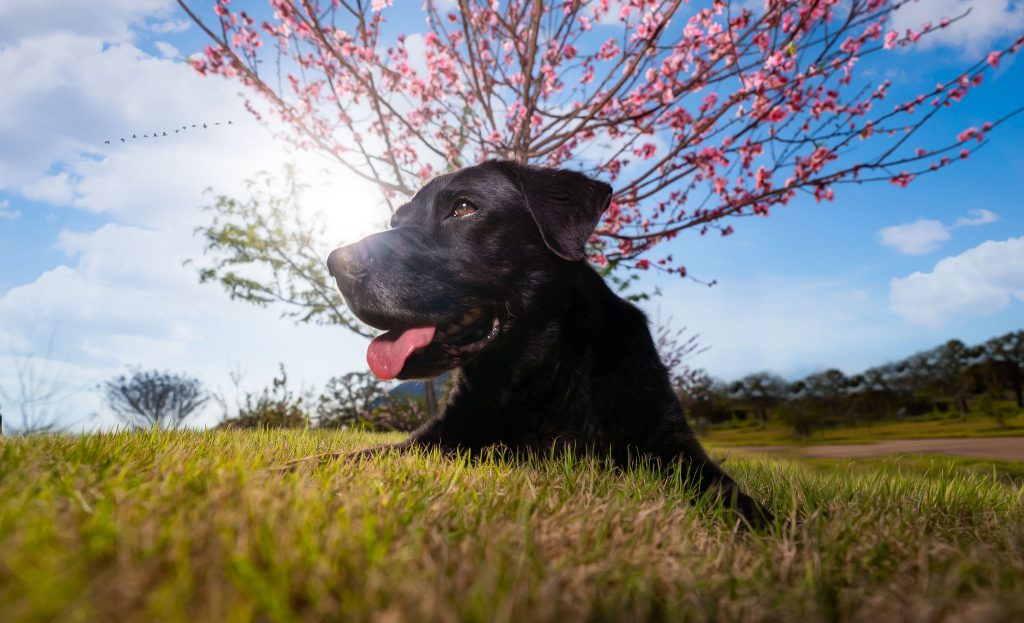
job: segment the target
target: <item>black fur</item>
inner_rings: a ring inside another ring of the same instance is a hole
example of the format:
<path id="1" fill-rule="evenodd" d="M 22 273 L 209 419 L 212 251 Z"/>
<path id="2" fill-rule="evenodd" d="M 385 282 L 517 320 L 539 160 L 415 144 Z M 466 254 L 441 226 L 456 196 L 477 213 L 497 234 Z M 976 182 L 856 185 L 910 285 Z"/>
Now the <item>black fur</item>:
<path id="1" fill-rule="evenodd" d="M 499 444 L 518 450 L 549 452 L 553 446 L 569 446 L 610 455 L 622 465 L 640 457 L 667 466 L 679 462 L 695 476 L 701 490 L 720 489 L 747 519 L 760 524 L 771 516 L 743 492 L 707 455 L 688 426 L 655 347 L 643 312 L 613 293 L 602 278 L 583 260 L 584 246 L 610 199 L 611 187 L 574 172 L 528 167 L 504 161 L 492 161 L 433 179 L 394 214 L 391 229 L 334 251 L 327 263 L 352 311 L 366 323 L 384 329 L 446 324 L 467 310 L 482 308 L 499 320 L 500 334 L 471 356 L 430 345 L 409 359 L 399 378 L 424 378 L 458 366 L 456 385 L 441 415 L 414 433 L 403 445 L 422 444 L 472 451 Z M 478 208 L 470 216 L 452 216 L 453 205 L 465 199 Z"/>

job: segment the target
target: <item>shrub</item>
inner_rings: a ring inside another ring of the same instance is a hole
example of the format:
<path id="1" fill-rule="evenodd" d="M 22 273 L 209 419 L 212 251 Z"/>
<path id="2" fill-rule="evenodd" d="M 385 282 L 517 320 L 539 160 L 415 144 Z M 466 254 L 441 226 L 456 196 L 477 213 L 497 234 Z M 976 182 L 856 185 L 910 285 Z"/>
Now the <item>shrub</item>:
<path id="1" fill-rule="evenodd" d="M 287 376 L 284 366 L 280 365 L 280 377 L 273 377 L 271 388 L 265 388 L 258 395 L 247 391 L 244 401 L 239 407 L 238 413 L 235 417 L 226 419 L 220 424 L 220 428 L 309 428 L 309 416 L 303 406 L 303 398 L 294 394 L 287 386 Z"/>

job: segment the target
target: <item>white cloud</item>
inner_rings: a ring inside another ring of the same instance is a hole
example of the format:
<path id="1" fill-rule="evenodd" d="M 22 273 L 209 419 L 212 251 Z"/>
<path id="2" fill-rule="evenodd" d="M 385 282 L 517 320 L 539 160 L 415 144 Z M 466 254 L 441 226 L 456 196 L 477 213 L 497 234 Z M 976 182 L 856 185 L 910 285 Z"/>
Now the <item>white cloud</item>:
<path id="1" fill-rule="evenodd" d="M 48 203 L 57 206 L 63 206 L 71 203 L 73 196 L 72 180 L 67 172 L 62 172 L 57 174 L 44 177 L 35 182 L 23 186 L 21 194 L 27 198 Z"/>
<path id="2" fill-rule="evenodd" d="M 887 227 L 877 231 L 877 236 L 880 243 L 892 248 L 905 255 L 919 255 L 931 252 L 939 248 L 943 242 L 951 237 L 945 225 L 936 220 L 920 219 L 912 223 Z"/>
<path id="3" fill-rule="evenodd" d="M 661 317 L 672 315 L 677 326 L 684 326 L 691 332 L 700 335 L 699 342 L 710 349 L 691 360 L 691 365 L 708 369 L 713 375 L 726 379 L 734 379 L 751 372 L 768 369 L 791 378 L 837 365 L 850 373 L 879 363 L 878 344 L 885 344 L 898 350 L 914 351 L 916 337 L 884 321 L 886 313 L 877 296 L 854 286 L 846 278 L 828 279 L 774 275 L 760 275 L 756 277 L 724 279 L 711 288 L 678 279 L 658 279 L 658 285 L 663 294 L 643 304 L 652 321 L 659 317 L 658 308 L 664 306 Z"/>
<path id="4" fill-rule="evenodd" d="M 987 224 L 998 221 L 1000 216 L 990 211 L 983 209 L 975 209 L 968 212 L 969 216 L 963 217 L 959 217 L 954 223 L 953 228 L 968 226 L 975 226 Z"/>
<path id="5" fill-rule="evenodd" d="M 620 14 L 625 0 L 610 0 L 608 4 L 609 6 L 608 11 L 601 16 L 597 23 L 602 25 L 611 26 L 621 26 Z M 589 12 L 585 14 L 589 17 L 590 13 Z"/>
<path id="6" fill-rule="evenodd" d="M 167 42 L 163 41 L 158 41 L 153 44 L 164 58 L 171 59 L 177 58 L 180 54 L 179 50 L 174 46 Z"/>
<path id="7" fill-rule="evenodd" d="M 364 235 L 384 222 L 374 189 L 344 173 L 316 155 L 290 152 L 244 111 L 236 83 L 199 76 L 184 64 L 148 55 L 131 43 L 130 24 L 139 24 L 168 2 L 98 0 L 90 5 L 108 9 L 106 30 L 76 23 L 74 15 L 57 19 L 48 33 L 44 17 L 26 9 L 0 8 L 0 14 L 26 22 L 26 37 L 0 47 L 0 82 L 6 86 L 0 106 L 0 185 L 8 194 L 100 213 L 114 221 L 93 231 L 63 231 L 54 244 L 69 257 L 64 265 L 47 270 L 30 282 L 0 293 L 0 385 L 11 386 L 14 360 L 2 350 L 41 355 L 55 333 L 59 351 L 52 356 L 75 371 L 75 382 L 87 388 L 130 365 L 186 371 L 213 385 L 228 386 L 227 373 L 240 361 L 250 385 L 268 382 L 282 360 L 297 383 L 316 384 L 332 375 L 365 367 L 365 340 L 339 328 L 297 326 L 268 310 L 229 300 L 215 285 L 198 285 L 195 269 L 181 264 L 203 252 L 191 229 L 204 221 L 198 207 L 210 202 L 203 189 L 242 197 L 244 180 L 263 170 L 278 175 L 284 162 L 294 162 L 300 178 L 310 186 L 299 219 L 325 211 L 329 231 L 319 250 L 325 256 L 337 243 Z M 67 422 L 100 407 L 95 391 L 77 396 Z M 175 22 L 149 27 L 166 33 L 183 30 Z M 158 139 L 129 139 L 156 131 L 169 134 Z M 17 218 L 3 202 L 0 218 Z M 20 34 L 6 29 L 0 16 L 0 34 Z M 207 121 L 209 129 L 190 128 Z"/>
<path id="8" fill-rule="evenodd" d="M 141 22 L 144 18 L 165 16 L 171 13 L 175 6 L 173 0 L 33 0 L 24 2 L 12 1 L 0 3 L 0 46 L 16 41 L 33 38 L 43 34 L 51 34 L 61 32 L 102 39 L 106 41 L 126 41 L 133 38 L 132 25 Z"/>
<path id="9" fill-rule="evenodd" d="M 890 280 L 890 308 L 909 323 L 936 328 L 952 317 L 965 315 L 978 316 L 990 315 L 1005 309 L 1014 298 L 1024 301 L 1024 236 L 1001 241 L 988 241 L 959 255 L 946 258 L 938 262 L 930 273 L 916 272 L 904 278 Z"/>
<path id="10" fill-rule="evenodd" d="M 10 204 L 9 200 L 5 199 L 0 201 L 0 221 L 6 220 L 7 221 L 13 221 L 17 220 L 22 216 L 20 211 L 10 209 Z"/>
<path id="11" fill-rule="evenodd" d="M 988 51 L 996 40 L 1007 35 L 1017 35 L 1024 26 L 1024 9 L 1020 0 L 921 0 L 906 4 L 894 13 L 890 28 L 902 33 L 908 28 L 918 30 L 926 21 L 936 25 L 943 18 L 955 18 L 969 10 L 969 14 L 955 23 L 923 38 L 914 48 L 926 50 L 939 46 L 955 47 L 968 55 L 977 55 Z"/>
<path id="12" fill-rule="evenodd" d="M 231 301 L 215 286 L 198 284 L 194 267 L 183 266 L 181 259 L 200 255 L 200 244 L 192 235 L 189 220 L 176 227 L 149 229 L 110 224 L 92 232 L 62 232 L 57 246 L 71 257 L 69 263 L 46 272 L 32 283 L 10 289 L 0 299 L 0 345 L 14 352 L 42 356 L 55 336 L 56 350 L 51 356 L 76 370 L 76 383 L 88 388 L 131 365 L 188 372 L 212 386 L 228 387 L 228 373 L 238 362 L 249 372 L 248 387 L 268 381 L 280 360 L 286 363 L 293 379 L 318 385 L 331 375 L 364 367 L 365 340 L 340 328 L 297 326 L 279 318 L 277 312 Z M 93 392 L 83 392 L 69 409 L 65 422 L 77 421 L 82 415 L 101 408 Z M 11 385 L 14 360 L 10 353 L 0 356 L 0 384 Z M 113 420 L 90 421 L 89 426 L 112 426 Z M 212 423 L 212 411 L 203 422 Z"/>
<path id="13" fill-rule="evenodd" d="M 962 227 L 985 225 L 999 220 L 999 216 L 991 211 L 983 209 L 968 210 L 968 216 L 958 217 L 952 226 L 947 226 L 937 220 L 919 219 L 912 223 L 887 227 L 877 231 L 877 237 L 880 243 L 894 249 L 903 255 L 923 255 L 934 251 L 941 247 L 942 243 L 950 239 L 952 230 Z"/>
<path id="14" fill-rule="evenodd" d="M 175 33 L 183 32 L 191 27 L 192 22 L 187 19 L 180 19 L 182 20 L 177 20 L 154 23 L 149 26 L 149 28 L 152 32 L 160 34 Z"/>
<path id="15" fill-rule="evenodd" d="M 50 172 L 54 163 L 88 159 L 93 161 L 140 146 L 141 142 L 123 145 L 118 138 L 167 130 L 193 123 L 247 119 L 234 86 L 217 79 L 203 80 L 184 64 L 149 56 L 129 43 L 106 45 L 100 40 L 61 33 L 19 42 L 0 51 L 0 83 L 5 84 L 5 97 L 0 100 L 0 162 L 0 188 L 18 188 L 33 184 Z"/>

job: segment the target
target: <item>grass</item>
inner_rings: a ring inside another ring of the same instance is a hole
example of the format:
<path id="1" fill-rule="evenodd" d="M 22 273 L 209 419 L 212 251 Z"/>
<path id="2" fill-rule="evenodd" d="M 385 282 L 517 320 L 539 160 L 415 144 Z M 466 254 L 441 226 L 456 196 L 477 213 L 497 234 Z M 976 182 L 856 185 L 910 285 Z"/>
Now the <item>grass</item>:
<path id="1" fill-rule="evenodd" d="M 517 462 L 495 455 L 476 461 L 425 453 L 309 466 L 289 473 L 266 469 L 312 453 L 361 447 L 382 441 L 380 435 L 339 433 L 218 431 L 11 438 L 0 440 L 0 612 L 4 621 L 454 621 L 959 620 L 1020 621 L 1024 615 L 1024 466 L 939 459 L 798 462 L 730 456 L 725 466 L 748 489 L 786 519 L 764 534 L 736 529 L 711 501 L 695 503 L 685 482 L 641 469 L 622 472 L 599 460 L 570 457 Z"/>
<path id="2" fill-rule="evenodd" d="M 1024 436 L 1024 412 L 1006 420 L 1006 427 L 1000 428 L 993 418 L 976 416 L 963 419 L 958 416 L 933 416 L 863 425 L 855 427 L 839 427 L 815 431 L 810 438 L 798 438 L 789 426 L 777 421 L 769 421 L 765 428 L 760 428 L 756 422 L 741 426 L 712 428 L 701 439 L 718 446 L 755 446 L 768 445 L 865 443 L 882 440 L 904 439 L 984 437 Z"/>

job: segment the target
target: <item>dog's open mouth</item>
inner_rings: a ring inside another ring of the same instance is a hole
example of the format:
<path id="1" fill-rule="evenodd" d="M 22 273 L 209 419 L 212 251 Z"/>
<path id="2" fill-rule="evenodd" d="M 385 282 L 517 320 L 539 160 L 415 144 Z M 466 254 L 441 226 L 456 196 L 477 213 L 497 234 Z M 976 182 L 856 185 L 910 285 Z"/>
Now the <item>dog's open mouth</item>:
<path id="1" fill-rule="evenodd" d="M 454 321 L 441 325 L 393 329 L 373 339 L 367 350 L 367 361 L 373 374 L 384 381 L 399 377 L 410 378 L 433 375 L 461 364 L 464 360 L 482 350 L 500 334 L 501 324 L 497 315 L 480 308 L 474 308 L 464 313 Z"/>

